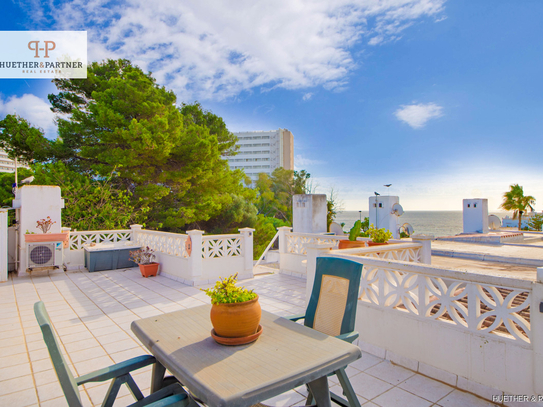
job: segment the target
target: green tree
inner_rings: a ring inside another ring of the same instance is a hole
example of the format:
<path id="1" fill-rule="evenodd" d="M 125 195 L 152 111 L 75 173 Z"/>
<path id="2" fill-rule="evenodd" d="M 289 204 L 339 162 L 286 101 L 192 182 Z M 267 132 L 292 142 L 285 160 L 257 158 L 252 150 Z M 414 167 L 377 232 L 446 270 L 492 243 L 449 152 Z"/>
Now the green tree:
<path id="1" fill-rule="evenodd" d="M 516 219 L 518 215 L 518 230 L 521 230 L 522 215 L 528 208 L 533 211 L 534 210 L 533 205 L 535 205 L 535 198 L 532 196 L 525 196 L 523 191 L 523 187 L 516 184 L 512 184 L 514 185 L 510 185 L 510 190 L 504 193 L 501 208 L 508 211 L 513 211 L 513 219 Z"/>
<path id="2" fill-rule="evenodd" d="M 543 214 L 534 214 L 534 215 L 530 217 L 530 219 L 528 223 L 529 226 L 532 230 L 541 231 L 543 227 Z"/>
<path id="3" fill-rule="evenodd" d="M 236 196 L 248 197 L 248 193 L 243 185 L 245 176 L 241 170 L 231 171 L 222 156 L 234 153 L 236 137 L 226 129 L 224 121 L 201 107 L 198 103 L 177 108 L 175 94 L 158 85 L 150 73 L 146 73 L 126 60 L 110 60 L 100 63 L 92 63 L 88 68 L 87 79 L 54 79 L 59 93 L 48 96 L 53 110 L 57 114 L 59 137 L 52 141 L 45 139 L 42 133 L 25 129 L 26 121 L 9 122 L 10 126 L 2 137 L 12 143 L 14 153 L 30 157 L 34 145 L 38 145 L 41 155 L 31 157 L 38 162 L 62 163 L 71 171 L 98 180 L 108 180 L 117 197 L 127 198 L 136 210 L 148 208 L 146 223 L 148 227 L 171 231 L 180 231 L 187 225 L 209 221 L 235 205 Z"/>
<path id="4" fill-rule="evenodd" d="M 266 216 L 275 217 L 291 224 L 292 224 L 292 204 L 294 195 L 308 193 L 308 181 L 311 175 L 304 170 L 298 171 L 286 170 L 280 166 L 272 172 L 271 177 L 264 173 L 259 173 L 259 178 L 256 182 L 256 187 L 259 192 L 259 198 L 257 204 L 258 213 Z"/>
<path id="5" fill-rule="evenodd" d="M 41 161 L 46 160 L 49 153 L 50 143 L 43 135 L 43 130 L 34 127 L 25 119 L 15 115 L 10 114 L 0 121 L 0 148 L 7 152 L 9 157 L 13 159 L 15 158 L 22 159 L 27 162 L 35 160 Z"/>
<path id="6" fill-rule="evenodd" d="M 329 233 L 331 224 L 334 220 L 337 214 L 337 212 L 342 210 L 342 203 L 340 202 L 336 192 L 331 188 L 329 196 L 327 198 L 327 230 Z"/>
<path id="7" fill-rule="evenodd" d="M 255 226 L 255 230 L 253 244 L 253 259 L 259 259 L 262 254 L 271 241 L 277 233 L 277 228 L 283 226 L 290 226 L 289 222 L 273 217 L 264 216 L 263 214 L 259 214 Z"/>

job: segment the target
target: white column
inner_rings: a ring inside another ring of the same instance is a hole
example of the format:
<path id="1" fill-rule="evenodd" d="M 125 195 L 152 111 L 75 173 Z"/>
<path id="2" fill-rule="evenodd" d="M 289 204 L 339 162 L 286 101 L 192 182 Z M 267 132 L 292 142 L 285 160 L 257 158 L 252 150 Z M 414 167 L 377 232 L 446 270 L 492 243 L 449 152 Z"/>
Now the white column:
<path id="1" fill-rule="evenodd" d="M 244 275 L 253 277 L 253 238 L 255 229 L 249 228 L 243 228 L 238 230 L 242 236 L 243 245 L 244 267 Z"/>
<path id="2" fill-rule="evenodd" d="M 131 241 L 135 242 L 139 241 L 137 239 L 137 235 L 139 231 L 140 233 L 142 229 L 142 225 L 138 224 L 129 225 L 132 232 L 131 235 Z"/>
<path id="3" fill-rule="evenodd" d="M 291 231 L 293 229 L 290 227 L 284 226 L 277 228 L 279 233 L 279 235 L 278 240 L 279 238 L 279 269 L 283 271 L 285 264 L 285 257 L 284 257 L 287 253 L 287 244 L 286 233 Z"/>
<path id="4" fill-rule="evenodd" d="M 0 209 L 0 282 L 6 282 L 8 278 L 8 209 Z"/>
<path id="5" fill-rule="evenodd" d="M 306 294 L 306 306 L 308 304 L 313 287 L 314 282 L 315 278 L 316 268 L 316 259 L 321 256 L 325 254 L 334 248 L 335 244 L 306 244 L 304 246 L 307 252 L 307 265 Z"/>
<path id="6" fill-rule="evenodd" d="M 533 386 L 534 394 L 543 394 L 543 314 L 540 310 L 540 305 L 543 301 L 543 267 L 538 267 L 537 270 L 536 280 L 532 285 L 532 297 L 530 309 L 530 321 L 531 335 L 530 339 L 532 346 L 532 356 L 533 360 L 532 364 L 533 374 Z"/>
<path id="7" fill-rule="evenodd" d="M 412 241 L 417 243 L 421 243 L 422 245 L 421 262 L 425 264 L 431 264 L 431 241 L 435 239 L 433 235 L 418 234 L 412 236 Z"/>
<path id="8" fill-rule="evenodd" d="M 187 235 L 191 238 L 192 248 L 191 254 L 189 258 L 189 274 L 193 281 L 202 279 L 203 264 L 202 257 L 202 237 L 205 231 L 199 230 L 191 230 L 187 231 Z"/>

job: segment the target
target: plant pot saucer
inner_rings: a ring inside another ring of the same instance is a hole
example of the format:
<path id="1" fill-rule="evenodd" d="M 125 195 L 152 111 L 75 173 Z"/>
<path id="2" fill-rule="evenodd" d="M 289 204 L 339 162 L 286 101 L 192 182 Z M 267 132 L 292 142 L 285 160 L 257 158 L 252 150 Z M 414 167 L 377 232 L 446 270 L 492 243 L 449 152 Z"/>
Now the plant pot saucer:
<path id="1" fill-rule="evenodd" d="M 259 325 L 256 333 L 248 336 L 240 337 L 223 337 L 216 334 L 214 329 L 211 330 L 211 335 L 216 342 L 223 345 L 231 346 L 244 345 L 256 341 L 262 333 L 263 329 L 261 325 Z"/>

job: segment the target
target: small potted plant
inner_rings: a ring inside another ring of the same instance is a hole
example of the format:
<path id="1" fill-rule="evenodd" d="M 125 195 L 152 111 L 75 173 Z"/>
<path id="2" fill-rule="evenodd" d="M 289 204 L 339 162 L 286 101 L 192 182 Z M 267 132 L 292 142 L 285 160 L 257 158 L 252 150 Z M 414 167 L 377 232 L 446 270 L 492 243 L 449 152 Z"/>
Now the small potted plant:
<path id="1" fill-rule="evenodd" d="M 69 232 L 49 233 L 49 231 L 53 225 L 58 222 L 52 220 L 49 215 L 47 218 L 41 219 L 36 221 L 36 229 L 40 229 L 42 232 L 42 234 L 26 231 L 25 238 L 25 242 L 63 242 L 64 247 L 67 248 L 69 240 Z"/>
<path id="2" fill-rule="evenodd" d="M 371 224 L 367 232 L 369 236 L 372 240 L 368 244 L 369 246 L 382 245 L 388 244 L 389 239 L 393 238 L 392 233 L 388 229 L 384 228 L 375 228 L 373 224 Z"/>
<path id="3" fill-rule="evenodd" d="M 154 254 L 154 250 L 147 246 L 147 247 L 132 251 L 130 251 L 129 255 L 129 259 L 135 263 L 139 265 L 139 269 L 143 277 L 156 276 L 158 271 L 159 263 L 154 262 L 156 255 Z"/>
<path id="4" fill-rule="evenodd" d="M 237 273 L 224 279 L 217 281 L 214 287 L 206 289 L 202 289 L 211 299 L 212 306 L 210 316 L 211 322 L 214 328 L 212 335 L 217 342 L 229 345 L 245 344 L 253 341 L 257 339 L 261 330 L 259 323 L 261 316 L 261 309 L 258 299 L 258 295 L 251 290 L 236 286 L 237 278 Z"/>
<path id="5" fill-rule="evenodd" d="M 366 247 L 366 241 L 357 241 L 357 237 L 359 237 L 362 227 L 362 222 L 358 219 L 354 224 L 349 233 L 349 240 L 340 240 L 338 245 L 338 249 L 354 248 L 359 247 Z"/>

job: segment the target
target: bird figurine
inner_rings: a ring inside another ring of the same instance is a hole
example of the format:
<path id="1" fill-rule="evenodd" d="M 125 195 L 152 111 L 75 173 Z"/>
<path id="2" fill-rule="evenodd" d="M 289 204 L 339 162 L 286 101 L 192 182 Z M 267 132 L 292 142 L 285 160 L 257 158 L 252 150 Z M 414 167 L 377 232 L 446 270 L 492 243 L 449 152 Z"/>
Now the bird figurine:
<path id="1" fill-rule="evenodd" d="M 35 178 L 34 176 L 29 176 L 31 177 L 26 178 L 21 181 L 21 184 L 29 184 L 33 182 Z"/>
<path id="2" fill-rule="evenodd" d="M 393 184 L 385 184 L 384 186 L 388 188 L 389 187 Z"/>

